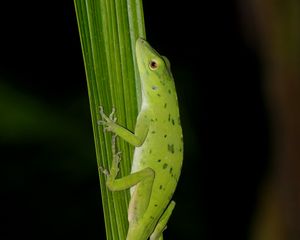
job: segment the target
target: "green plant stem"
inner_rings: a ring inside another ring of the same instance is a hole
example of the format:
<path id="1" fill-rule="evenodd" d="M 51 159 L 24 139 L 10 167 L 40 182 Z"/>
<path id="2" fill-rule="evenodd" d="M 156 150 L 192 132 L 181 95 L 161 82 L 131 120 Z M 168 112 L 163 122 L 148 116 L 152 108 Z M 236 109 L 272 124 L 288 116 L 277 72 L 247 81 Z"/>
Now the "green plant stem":
<path id="1" fill-rule="evenodd" d="M 114 106 L 116 109 L 116 115 L 120 124 L 132 130 L 134 129 L 136 119 L 141 100 L 141 93 L 135 57 L 135 42 L 138 37 L 145 37 L 145 33 L 143 16 L 143 12 L 141 0 L 74 0 L 86 74 L 91 113 L 98 167 L 109 169 L 112 160 L 111 141 L 111 134 L 108 133 L 104 134 L 102 126 L 98 126 L 96 122 L 100 119 L 99 108 L 100 104 L 108 114 Z M 103 210 L 104 215 L 107 239 L 125 239 L 128 227 L 127 214 L 129 199 L 129 191 L 110 192 L 105 185 L 105 176 L 99 171 Z M 130 171 L 133 148 L 123 141 L 118 139 L 118 148 L 122 153 L 122 159 L 120 165 L 120 176 L 127 175 Z"/>

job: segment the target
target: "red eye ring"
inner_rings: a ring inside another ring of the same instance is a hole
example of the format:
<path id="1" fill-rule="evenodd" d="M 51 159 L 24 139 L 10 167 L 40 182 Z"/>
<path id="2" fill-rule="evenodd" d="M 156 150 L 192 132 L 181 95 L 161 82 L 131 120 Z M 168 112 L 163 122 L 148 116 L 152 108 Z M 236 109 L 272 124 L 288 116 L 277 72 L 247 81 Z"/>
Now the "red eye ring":
<path id="1" fill-rule="evenodd" d="M 151 60 L 149 64 L 150 69 L 152 70 L 156 70 L 158 68 L 158 64 L 156 60 Z"/>

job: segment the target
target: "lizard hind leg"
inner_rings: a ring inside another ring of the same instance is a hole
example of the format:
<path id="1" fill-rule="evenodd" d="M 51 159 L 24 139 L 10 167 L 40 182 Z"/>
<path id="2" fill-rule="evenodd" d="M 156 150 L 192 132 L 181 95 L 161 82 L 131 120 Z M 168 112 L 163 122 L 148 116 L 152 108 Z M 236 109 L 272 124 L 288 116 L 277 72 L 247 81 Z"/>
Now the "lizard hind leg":
<path id="1" fill-rule="evenodd" d="M 108 182 L 111 181 L 113 181 L 116 177 L 119 171 L 119 163 L 121 158 L 120 157 L 121 152 L 117 152 L 116 149 L 116 140 L 117 136 L 118 135 L 114 134 L 112 136 L 112 152 L 113 158 L 112 163 L 108 177 Z"/>
<path id="2" fill-rule="evenodd" d="M 175 206 L 175 202 L 173 201 L 171 201 L 167 208 L 159 220 L 153 232 L 150 237 L 150 240 L 163 240 L 163 232 L 166 228 L 167 227 L 167 223 L 170 217 Z"/>
<path id="3" fill-rule="evenodd" d="M 101 166 L 99 167 L 99 171 L 102 172 L 103 172 L 103 174 L 107 176 L 107 180 L 111 181 L 111 180 L 115 179 L 119 171 L 119 163 L 121 159 L 120 154 L 121 156 L 121 152 L 119 151 L 118 153 L 116 150 L 116 140 L 117 136 L 118 135 L 114 134 L 112 136 L 112 154 L 113 158 L 111 167 L 109 171 Z"/>

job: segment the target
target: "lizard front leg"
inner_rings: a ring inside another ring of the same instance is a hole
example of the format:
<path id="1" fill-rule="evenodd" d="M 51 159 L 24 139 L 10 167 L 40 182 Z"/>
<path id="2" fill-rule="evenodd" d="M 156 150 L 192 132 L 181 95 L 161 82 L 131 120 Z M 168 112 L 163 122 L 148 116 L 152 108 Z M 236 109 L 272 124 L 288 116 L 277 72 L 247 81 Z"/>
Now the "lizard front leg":
<path id="1" fill-rule="evenodd" d="M 113 109 L 111 114 L 108 116 L 104 113 L 103 108 L 104 107 L 100 106 L 100 114 L 102 118 L 102 120 L 98 121 L 99 126 L 100 125 L 104 125 L 106 131 L 110 131 L 116 134 L 129 143 L 134 146 L 137 147 L 142 145 L 148 133 L 149 125 L 149 121 L 142 117 L 145 114 L 141 111 L 137 119 L 137 125 L 136 123 L 135 133 L 132 133 L 132 132 L 116 123 L 116 117 L 114 116 L 115 110 Z"/>

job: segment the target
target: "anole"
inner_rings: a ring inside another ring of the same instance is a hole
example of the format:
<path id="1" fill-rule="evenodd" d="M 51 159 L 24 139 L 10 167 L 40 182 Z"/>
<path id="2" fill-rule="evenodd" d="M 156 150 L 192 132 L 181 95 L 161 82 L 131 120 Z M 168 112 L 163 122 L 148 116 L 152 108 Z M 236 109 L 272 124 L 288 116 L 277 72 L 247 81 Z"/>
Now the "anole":
<path id="1" fill-rule="evenodd" d="M 159 55 L 144 39 L 138 39 L 136 43 L 136 57 L 141 80 L 142 92 L 142 104 L 141 109 L 138 115 L 134 133 L 116 123 L 116 119 L 114 116 L 114 111 L 108 116 L 103 112 L 103 108 L 100 106 L 100 113 L 103 119 L 99 123 L 104 125 L 105 129 L 114 133 L 113 142 L 113 149 L 114 155 L 111 168 L 107 175 L 107 180 L 106 185 L 112 191 L 118 191 L 130 188 L 131 198 L 129 205 L 128 212 L 129 229 L 126 240 L 147 240 L 150 236 L 150 240 L 162 240 L 164 230 L 175 206 L 175 202 L 170 200 L 175 190 L 181 171 L 183 156 L 183 141 L 176 90 L 174 82 L 170 68 L 170 64 L 166 57 Z M 122 138 L 129 143 L 135 146 L 134 156 L 132 167 L 131 174 L 118 179 L 116 179 L 119 169 L 118 167 L 120 158 L 115 149 L 115 137 L 116 135 Z"/>

